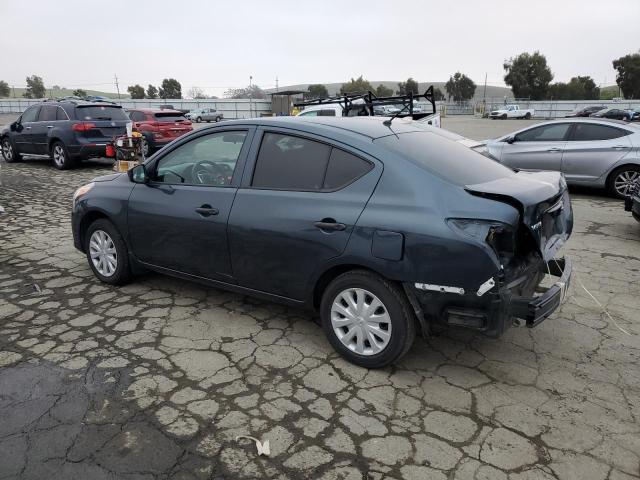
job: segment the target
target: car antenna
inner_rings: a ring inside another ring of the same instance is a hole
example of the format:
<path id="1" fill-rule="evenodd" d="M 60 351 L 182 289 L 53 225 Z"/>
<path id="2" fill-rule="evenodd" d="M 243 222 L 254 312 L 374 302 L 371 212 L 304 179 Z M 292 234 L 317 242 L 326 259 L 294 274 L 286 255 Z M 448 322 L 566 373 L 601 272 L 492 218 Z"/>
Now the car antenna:
<path id="1" fill-rule="evenodd" d="M 387 126 L 391 126 L 393 120 L 399 116 L 402 112 L 406 110 L 408 106 L 406 104 L 402 109 L 391 116 L 390 118 L 383 121 L 383 125 Z"/>

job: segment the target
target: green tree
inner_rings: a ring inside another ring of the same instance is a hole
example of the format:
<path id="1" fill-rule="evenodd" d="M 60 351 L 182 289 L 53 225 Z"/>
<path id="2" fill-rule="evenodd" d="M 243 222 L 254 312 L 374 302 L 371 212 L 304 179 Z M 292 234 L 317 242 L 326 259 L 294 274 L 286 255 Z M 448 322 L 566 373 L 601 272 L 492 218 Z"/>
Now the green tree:
<path id="1" fill-rule="evenodd" d="M 26 83 L 27 87 L 25 93 L 22 95 L 27 98 L 44 98 L 46 94 L 46 91 L 42 77 L 33 75 L 30 77 L 26 77 Z"/>
<path id="2" fill-rule="evenodd" d="M 159 90 L 159 96 L 164 99 L 182 99 L 181 85 L 176 79 L 170 78 L 168 79 L 163 79 L 161 86 Z"/>
<path id="3" fill-rule="evenodd" d="M 267 94 L 259 87 L 256 85 L 252 85 L 245 88 L 234 89 L 230 89 L 226 91 L 224 95 L 226 98 L 241 99 L 246 99 L 250 98 L 255 99 L 263 99 L 267 98 Z"/>
<path id="4" fill-rule="evenodd" d="M 397 90 L 398 95 L 406 95 L 412 92 L 414 94 L 418 94 L 419 87 L 418 83 L 414 79 L 409 77 L 406 82 L 402 82 L 398 83 L 398 92 Z"/>
<path id="5" fill-rule="evenodd" d="M 144 87 L 138 84 L 135 85 L 131 86 L 130 85 L 127 89 L 132 99 L 144 99 L 145 97 L 145 92 Z"/>
<path id="6" fill-rule="evenodd" d="M 85 90 L 81 89 L 77 89 L 72 92 L 72 95 L 81 98 L 83 98 L 87 96 L 87 92 Z"/>
<path id="7" fill-rule="evenodd" d="M 474 96 L 476 88 L 476 84 L 468 77 L 460 72 L 456 72 L 445 85 L 446 92 L 449 98 L 455 101 L 465 101 L 469 100 Z"/>
<path id="8" fill-rule="evenodd" d="M 386 97 L 391 96 L 393 95 L 393 91 L 392 89 L 387 87 L 383 84 L 379 84 L 376 88 L 374 92 L 377 97 Z"/>
<path id="9" fill-rule="evenodd" d="M 10 95 L 10 88 L 7 82 L 0 80 L 0 97 L 9 97 Z"/>
<path id="10" fill-rule="evenodd" d="M 529 98 L 532 100 L 542 100 L 546 98 L 549 84 L 553 78 L 553 74 L 547 64 L 545 56 L 536 51 L 532 54 L 524 52 L 515 57 L 510 59 L 502 65 L 506 72 L 504 79 L 505 83 L 511 87 L 514 97 L 519 98 Z"/>
<path id="11" fill-rule="evenodd" d="M 438 88 L 434 88 L 434 100 L 437 101 L 441 101 L 445 100 L 445 96 L 442 91 Z"/>
<path id="12" fill-rule="evenodd" d="M 640 50 L 638 53 L 630 54 L 619 58 L 613 61 L 613 66 L 617 71 L 616 82 L 626 99 L 636 99 L 640 98 Z"/>
<path id="13" fill-rule="evenodd" d="M 308 93 L 303 96 L 308 99 L 312 99 L 325 98 L 329 96 L 327 88 L 324 84 L 310 84 L 307 89 Z"/>
<path id="14" fill-rule="evenodd" d="M 150 84 L 149 83 L 146 93 L 146 97 L 150 99 L 154 99 L 158 97 L 158 89 L 154 86 Z"/>
<path id="15" fill-rule="evenodd" d="M 549 85 L 549 87 L 547 95 L 549 99 L 560 100 L 595 100 L 600 98 L 600 90 L 596 85 L 592 78 L 588 76 L 577 76 L 579 77 L 574 77 L 567 83 L 559 82 Z"/>
<path id="16" fill-rule="evenodd" d="M 362 75 L 356 79 L 351 78 L 349 82 L 343 84 L 340 89 L 340 94 L 363 93 L 374 90 L 369 81 L 365 80 Z"/>

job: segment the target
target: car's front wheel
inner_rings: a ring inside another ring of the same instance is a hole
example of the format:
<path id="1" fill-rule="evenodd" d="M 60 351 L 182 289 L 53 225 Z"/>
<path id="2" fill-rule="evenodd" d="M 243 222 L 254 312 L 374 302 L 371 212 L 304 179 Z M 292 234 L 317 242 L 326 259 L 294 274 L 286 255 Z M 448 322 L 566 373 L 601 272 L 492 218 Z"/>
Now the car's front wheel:
<path id="1" fill-rule="evenodd" d="M 103 282 L 114 285 L 118 285 L 126 283 L 131 276 L 127 251 L 124 241 L 114 225 L 108 219 L 98 219 L 89 226 L 84 237 L 85 239 L 85 250 L 90 267 L 97 278 Z"/>
<path id="2" fill-rule="evenodd" d="M 196 119 L 196 123 L 201 123 L 202 121 L 202 119 L 199 115 Z"/>
<path id="3" fill-rule="evenodd" d="M 51 157 L 54 167 L 61 170 L 72 168 L 74 164 L 73 160 L 69 157 L 68 152 L 65 146 L 62 142 L 58 141 L 52 144 L 51 149 Z"/>
<path id="4" fill-rule="evenodd" d="M 356 270 L 342 274 L 332 281 L 324 292 L 321 303 L 321 317 L 324 330 L 332 346 L 347 360 L 357 365 L 368 368 L 378 368 L 386 366 L 398 360 L 410 349 L 415 337 L 415 318 L 404 293 L 398 286 L 371 272 L 363 270 Z"/>
<path id="5" fill-rule="evenodd" d="M 640 167 L 635 165 L 626 165 L 628 166 L 623 166 L 612 172 L 608 179 L 607 186 L 608 191 L 614 196 L 618 198 L 624 198 L 628 196 L 632 188 L 640 179 Z"/>
<path id="6" fill-rule="evenodd" d="M 10 139 L 6 137 L 2 139 L 1 146 L 2 153 L 3 157 L 7 163 L 10 163 L 21 160 L 21 157 L 14 147 Z"/>

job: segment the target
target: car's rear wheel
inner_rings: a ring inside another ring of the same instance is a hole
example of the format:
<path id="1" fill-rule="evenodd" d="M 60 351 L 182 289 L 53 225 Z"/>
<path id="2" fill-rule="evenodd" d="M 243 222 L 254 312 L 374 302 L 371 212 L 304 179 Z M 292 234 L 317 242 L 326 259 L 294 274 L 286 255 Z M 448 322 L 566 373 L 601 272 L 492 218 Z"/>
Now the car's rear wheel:
<path id="1" fill-rule="evenodd" d="M 531 118 L 531 114 L 532 113 L 528 112 L 526 113 L 524 118 L 527 120 L 530 120 Z"/>
<path id="2" fill-rule="evenodd" d="M 357 365 L 368 368 L 378 368 L 386 366 L 398 360 L 410 349 L 415 337 L 415 320 L 414 315 L 404 293 L 398 286 L 371 272 L 363 270 L 356 270 L 342 274 L 332 281 L 324 292 L 321 303 L 321 317 L 324 330 L 332 346 L 347 360 Z"/>
<path id="3" fill-rule="evenodd" d="M 73 167 L 75 162 L 69 157 L 67 150 L 65 146 L 62 142 L 58 141 L 52 144 L 51 149 L 51 157 L 54 167 L 58 169 L 63 170 L 68 169 Z"/>
<path id="4" fill-rule="evenodd" d="M 16 151 L 10 139 L 6 137 L 2 139 L 1 146 L 2 153 L 3 157 L 7 163 L 15 162 L 20 160 L 21 158 L 20 154 Z"/>
<path id="5" fill-rule="evenodd" d="M 199 115 L 196 119 L 196 123 L 201 123 L 202 121 L 202 119 Z"/>
<path id="6" fill-rule="evenodd" d="M 624 198 L 628 196 L 632 188 L 636 182 L 640 181 L 640 167 L 635 165 L 627 165 L 619 168 L 612 172 L 609 177 L 607 183 L 607 189 L 612 195 L 618 198 Z"/>
<path id="7" fill-rule="evenodd" d="M 507 114 L 503 114 L 501 118 L 504 120 L 508 119 L 507 118 Z"/>
<path id="8" fill-rule="evenodd" d="M 221 117 L 216 117 L 216 122 L 219 122 L 223 119 Z"/>
<path id="9" fill-rule="evenodd" d="M 118 285 L 126 283 L 131 278 L 127 249 L 123 239 L 113 224 L 108 219 L 98 219 L 89 226 L 84 236 L 85 240 L 85 250 L 89 264 L 95 276 L 103 282 L 114 285 Z"/>

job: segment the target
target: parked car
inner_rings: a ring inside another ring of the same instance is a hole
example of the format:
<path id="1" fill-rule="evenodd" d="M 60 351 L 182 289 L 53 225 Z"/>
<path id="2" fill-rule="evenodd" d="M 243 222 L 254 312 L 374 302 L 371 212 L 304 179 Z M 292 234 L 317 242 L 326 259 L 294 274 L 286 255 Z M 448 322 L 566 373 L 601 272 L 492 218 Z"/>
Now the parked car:
<path id="1" fill-rule="evenodd" d="M 572 210 L 565 181 L 558 172 L 517 173 L 438 133 L 436 128 L 418 122 L 400 121 L 387 125 L 384 118 L 271 118 L 232 121 L 192 131 L 125 174 L 111 174 L 80 187 L 74 195 L 72 221 L 74 246 L 84 252 L 97 279 L 110 284 L 123 284 L 135 273 L 147 269 L 225 289 L 292 305 L 318 309 L 326 336 L 337 351 L 353 363 L 374 369 L 395 362 L 411 347 L 416 331 L 426 334 L 432 324 L 468 328 L 498 337 L 514 323 L 535 327 L 560 305 L 570 279 L 571 261 L 555 257 L 572 232 Z M 561 278 L 547 290 L 538 286 L 547 272 Z"/>
<path id="2" fill-rule="evenodd" d="M 295 116 L 304 117 L 326 116 L 341 117 L 343 114 L 343 107 L 338 104 L 329 104 L 325 105 L 309 106 L 303 110 Z"/>
<path id="3" fill-rule="evenodd" d="M 94 102 L 102 102 L 115 104 L 115 102 L 110 98 L 104 96 L 96 95 L 89 95 L 84 98 L 85 101 Z"/>
<path id="4" fill-rule="evenodd" d="M 522 109 L 517 105 L 506 105 L 497 109 L 492 110 L 489 115 L 489 118 L 494 119 L 505 119 L 509 118 L 522 119 L 529 119 L 534 116 L 536 110 L 532 109 Z"/>
<path id="5" fill-rule="evenodd" d="M 634 184 L 631 188 L 628 195 L 625 199 L 625 211 L 631 212 L 634 219 L 640 222 L 640 177 L 639 175 Z"/>
<path id="6" fill-rule="evenodd" d="M 190 111 L 185 115 L 191 120 L 200 123 L 204 121 L 209 122 L 213 121 L 217 122 L 222 121 L 224 117 L 223 113 L 214 108 L 203 108 L 195 109 Z"/>
<path id="7" fill-rule="evenodd" d="M 129 117 L 133 123 L 133 128 L 137 131 L 143 134 L 142 143 L 142 149 L 145 156 L 149 156 L 153 151 L 163 146 L 177 138 L 193 130 L 192 123 L 179 111 L 164 109 L 152 109 L 132 109 L 128 110 Z"/>
<path id="8" fill-rule="evenodd" d="M 590 117 L 599 118 L 603 118 L 629 121 L 633 115 L 629 111 L 619 108 L 606 108 L 590 115 Z"/>
<path id="9" fill-rule="evenodd" d="M 580 108 L 566 115 L 566 117 L 588 117 L 592 114 L 607 108 L 603 105 L 596 105 L 594 106 L 589 106 Z"/>
<path id="10" fill-rule="evenodd" d="M 174 105 L 168 104 L 162 104 L 157 107 L 161 109 L 162 110 L 172 110 L 181 112 L 184 115 L 188 114 L 191 111 L 188 109 L 183 109 L 174 107 Z"/>
<path id="11" fill-rule="evenodd" d="M 59 102 L 45 102 L 31 106 L 14 122 L 0 131 L 0 142 L 4 159 L 8 162 L 19 161 L 24 154 L 31 155 L 50 156 L 55 168 L 62 169 L 72 168 L 78 161 L 93 157 L 104 157 L 106 153 L 106 146 L 114 136 L 126 134 L 126 124 L 130 121 L 121 107 L 117 105 L 76 101 L 61 101 Z"/>
<path id="12" fill-rule="evenodd" d="M 562 172 L 569 184 L 606 188 L 612 195 L 621 198 L 627 195 L 633 181 L 640 171 L 640 128 L 636 125 L 590 117 L 549 121 L 531 126 L 488 142 L 486 146 L 489 156 L 509 167 L 527 170 L 552 170 Z"/>

